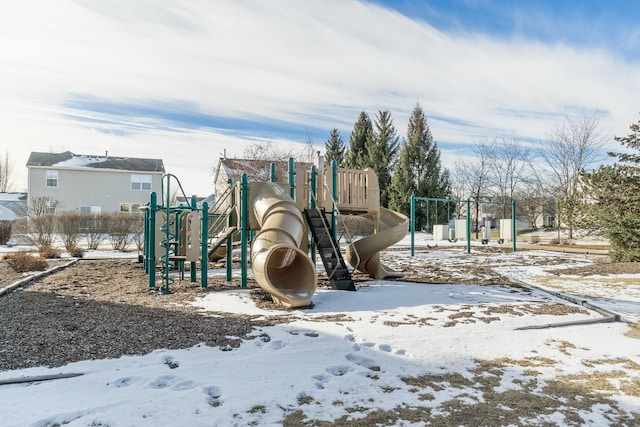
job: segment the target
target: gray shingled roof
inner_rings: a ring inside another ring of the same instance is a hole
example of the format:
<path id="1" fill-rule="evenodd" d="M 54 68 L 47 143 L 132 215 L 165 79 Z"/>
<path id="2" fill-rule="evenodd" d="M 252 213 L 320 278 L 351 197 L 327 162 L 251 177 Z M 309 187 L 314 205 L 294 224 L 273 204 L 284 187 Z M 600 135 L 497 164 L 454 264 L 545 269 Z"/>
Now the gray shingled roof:
<path id="1" fill-rule="evenodd" d="M 227 174 L 227 176 L 235 181 L 239 181 L 243 173 L 246 173 L 249 177 L 254 179 L 258 178 L 267 180 L 268 176 L 269 178 L 272 160 L 250 159 L 245 159 L 225 158 L 220 160 L 222 166 Z M 279 174 L 286 173 L 288 172 L 288 161 L 276 161 L 276 167 Z M 308 168 L 312 167 L 312 163 L 302 162 L 297 162 L 297 164 L 301 164 Z"/>
<path id="2" fill-rule="evenodd" d="M 32 152 L 29 157 L 26 166 L 31 167 L 79 168 L 87 168 L 104 169 L 121 170 L 141 172 L 165 172 L 162 159 L 151 159 L 124 157 L 88 155 L 77 154 L 67 151 L 62 153 L 54 153 Z"/>

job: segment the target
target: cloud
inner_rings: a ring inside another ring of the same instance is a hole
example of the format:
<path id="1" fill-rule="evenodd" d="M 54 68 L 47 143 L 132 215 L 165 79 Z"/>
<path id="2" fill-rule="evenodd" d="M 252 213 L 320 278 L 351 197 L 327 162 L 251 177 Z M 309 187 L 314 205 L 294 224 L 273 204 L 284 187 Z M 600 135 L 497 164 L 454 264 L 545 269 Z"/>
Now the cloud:
<path id="1" fill-rule="evenodd" d="M 103 3 L 63 0 L 53 3 L 19 2 L 6 7 L 0 20 L 0 37 L 9 41 L 0 47 L 0 114 L 9 122 L 1 131 L 22 168 L 29 151 L 63 148 L 84 153 L 108 146 L 114 155 L 162 158 L 193 182 L 199 193 L 206 191 L 207 174 L 225 147 L 230 155 L 242 155 L 242 147 L 256 138 L 303 142 L 309 134 L 321 149 L 331 128 L 339 127 L 345 140 L 361 109 L 374 116 L 378 110 L 391 110 L 397 130 L 404 135 L 408 117 L 417 100 L 423 106 L 440 147 L 454 150 L 486 136 L 514 131 L 526 138 L 543 138 L 548 128 L 564 114 L 578 109 L 603 111 L 606 130 L 620 135 L 638 117 L 636 94 L 640 92 L 639 64 L 600 47 L 577 47 L 561 42 L 519 38 L 504 38 L 480 33 L 446 31 L 382 6 L 358 1 L 287 2 L 283 1 L 154 2 L 138 0 Z"/>

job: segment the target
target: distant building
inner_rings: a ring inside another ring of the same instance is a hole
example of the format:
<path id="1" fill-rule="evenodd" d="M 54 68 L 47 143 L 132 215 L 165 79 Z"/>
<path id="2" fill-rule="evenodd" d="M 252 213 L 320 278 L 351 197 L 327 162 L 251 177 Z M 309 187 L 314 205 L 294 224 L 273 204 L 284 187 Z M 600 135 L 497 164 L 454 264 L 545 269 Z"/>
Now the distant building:
<path id="1" fill-rule="evenodd" d="M 27 193 L 15 192 L 8 192 L 6 193 L 0 193 L 0 220 L 4 220 L 13 221 L 26 218 L 27 214 Z"/>
<path id="2" fill-rule="evenodd" d="M 32 152 L 26 165 L 28 169 L 28 199 L 29 206 L 36 200 L 48 200 L 52 211 L 74 211 L 86 213 L 137 212 L 140 205 L 148 202 L 152 190 L 160 194 L 162 177 L 165 172 L 162 160 L 111 156 L 106 152 L 104 156 L 75 154 L 68 151 L 61 153 Z"/>
<path id="3" fill-rule="evenodd" d="M 271 177 L 271 166 L 274 162 L 270 160 L 250 159 L 220 158 L 215 174 L 215 194 L 219 195 L 225 191 L 228 186 L 228 180 L 231 179 L 234 183 L 240 181 L 243 174 L 247 174 L 248 181 L 269 181 Z M 277 182 L 288 183 L 288 177 L 289 165 L 287 161 L 275 161 L 277 176 Z M 295 162 L 296 170 L 310 170 L 314 163 L 318 168 L 317 162 L 312 163 L 308 162 Z"/>

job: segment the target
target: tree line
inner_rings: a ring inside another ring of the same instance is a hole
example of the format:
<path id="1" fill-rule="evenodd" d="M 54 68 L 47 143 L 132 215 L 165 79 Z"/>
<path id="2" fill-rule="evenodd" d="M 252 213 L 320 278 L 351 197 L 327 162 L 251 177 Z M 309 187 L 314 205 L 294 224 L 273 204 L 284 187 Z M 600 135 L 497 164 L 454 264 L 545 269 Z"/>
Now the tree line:
<path id="1" fill-rule="evenodd" d="M 525 140 L 514 133 L 496 135 L 471 144 L 471 155 L 459 155 L 450 169 L 443 166 L 440 151 L 427 122 L 427 116 L 420 105 L 416 104 L 409 119 L 406 135 L 400 138 L 389 111 L 379 111 L 373 121 L 364 110 L 357 116 L 347 147 L 337 127 L 331 130 L 325 144 L 325 161 L 335 160 L 340 167 L 361 169 L 372 168 L 379 178 L 381 205 L 408 215 L 410 211 L 410 196 L 472 201 L 472 215 L 477 231 L 481 205 L 484 214 L 497 218 L 511 218 L 511 201 L 516 201 L 518 218 L 526 219 L 535 229 L 538 225 L 554 227 L 566 237 L 558 240 L 573 240 L 578 231 L 604 235 L 612 245 L 611 257 L 615 260 L 640 261 L 640 154 L 628 154 L 629 150 L 640 150 L 640 122 L 631 125 L 632 134 L 614 138 L 628 150 L 623 153 L 606 153 L 604 147 L 609 138 L 600 130 L 600 116 L 597 112 L 564 117 L 548 131 L 543 141 Z M 441 203 L 439 211 L 416 209 L 416 227 L 448 222 L 452 217 L 464 215 L 464 203 Z M 612 165 L 601 164 L 597 170 L 588 171 L 599 162 L 604 162 L 608 154 L 618 161 Z"/>

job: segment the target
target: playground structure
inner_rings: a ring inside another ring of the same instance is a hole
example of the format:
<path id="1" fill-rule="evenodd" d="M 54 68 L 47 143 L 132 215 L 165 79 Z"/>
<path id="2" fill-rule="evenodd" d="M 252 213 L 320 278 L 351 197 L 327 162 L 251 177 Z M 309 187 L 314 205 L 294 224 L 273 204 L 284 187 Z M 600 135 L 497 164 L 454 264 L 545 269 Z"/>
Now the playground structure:
<path id="1" fill-rule="evenodd" d="M 418 197 L 411 194 L 410 209 L 410 214 L 411 222 L 410 226 L 411 242 L 411 256 L 415 256 L 415 232 L 416 202 L 423 201 L 427 201 L 427 210 L 429 202 L 435 202 L 437 211 L 437 203 L 442 202 L 448 204 L 462 204 L 466 205 L 466 211 L 467 215 L 463 218 L 457 218 L 453 219 L 453 229 L 449 229 L 450 215 L 447 216 L 446 224 L 433 224 L 433 230 L 434 242 L 437 246 L 438 241 L 446 240 L 450 241 L 466 240 L 466 249 L 467 253 L 471 253 L 471 237 L 472 233 L 471 228 L 471 199 L 463 200 L 422 197 Z M 509 240 L 512 244 L 512 251 L 516 251 L 516 205 L 514 200 L 510 202 L 477 202 L 478 204 L 503 205 L 511 205 L 512 217 L 505 219 L 500 219 L 499 228 L 500 238 L 496 241 L 501 244 Z M 481 241 L 483 245 L 488 244 L 491 239 L 490 235 L 491 231 L 491 225 L 490 221 L 486 221 L 482 230 L 483 235 Z M 429 218 L 428 212 L 426 217 Z"/>
<path id="2" fill-rule="evenodd" d="M 377 175 L 371 170 L 339 169 L 334 161 L 329 168 L 306 170 L 289 159 L 289 173 L 278 173 L 275 164 L 271 164 L 271 182 L 249 182 L 246 173 L 239 182 L 229 181 L 227 189 L 210 208 L 205 202 L 198 208 L 195 198 L 178 206 L 170 206 L 170 182 L 174 176 L 164 175 L 162 183 L 162 203 L 158 203 L 154 192 L 145 208 L 145 234 L 144 265 L 149 277 L 149 288 L 155 288 L 158 275 L 161 281 L 160 292 L 169 293 L 177 271 L 183 278 L 185 262 L 190 262 L 191 281 L 196 282 L 197 262 L 201 267 L 201 287 L 207 287 L 207 265 L 210 259 L 226 258 L 227 282 L 232 280 L 232 247 L 239 243 L 240 255 L 240 287 L 246 287 L 249 266 L 258 285 L 270 294 L 274 301 L 287 307 L 300 307 L 309 305 L 317 286 L 316 253 L 320 256 L 326 273 L 334 288 L 341 290 L 355 290 L 351 274 L 354 267 L 376 279 L 401 276 L 380 261 L 380 251 L 402 239 L 410 229 L 407 216 L 380 207 Z M 348 241 L 343 259 L 338 233 L 338 219 L 339 215 L 360 215 L 373 223 L 374 234 L 355 241 Z"/>

